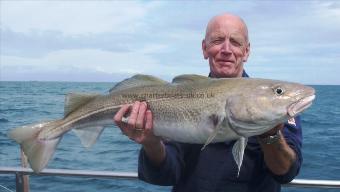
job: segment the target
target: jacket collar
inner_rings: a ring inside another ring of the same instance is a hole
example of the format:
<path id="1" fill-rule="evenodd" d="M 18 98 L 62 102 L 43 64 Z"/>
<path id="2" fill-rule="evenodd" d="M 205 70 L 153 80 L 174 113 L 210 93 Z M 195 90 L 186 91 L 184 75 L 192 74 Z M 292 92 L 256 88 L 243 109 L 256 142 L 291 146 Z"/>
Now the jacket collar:
<path id="1" fill-rule="evenodd" d="M 245 72 L 247 71 L 243 70 L 242 77 L 244 77 L 248 78 L 250 76 Z M 213 78 L 211 75 L 211 71 L 208 76 L 208 77 Z"/>

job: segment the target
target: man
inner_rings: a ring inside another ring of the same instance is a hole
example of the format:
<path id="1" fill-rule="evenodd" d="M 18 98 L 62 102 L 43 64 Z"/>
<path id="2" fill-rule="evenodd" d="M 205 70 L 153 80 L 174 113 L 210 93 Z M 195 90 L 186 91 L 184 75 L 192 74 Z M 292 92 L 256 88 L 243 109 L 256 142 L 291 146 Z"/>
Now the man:
<path id="1" fill-rule="evenodd" d="M 302 162 L 301 151 L 301 130 L 299 118 L 291 119 L 289 123 L 278 125 L 266 133 L 256 137 L 250 137 L 245 152 L 243 162 L 239 175 L 237 173 L 237 166 L 233 159 L 231 150 L 234 142 L 229 142 L 209 144 L 205 149 L 201 151 L 202 145 L 171 142 L 166 142 L 153 135 L 152 128 L 152 113 L 147 107 L 146 103 L 136 101 L 131 108 L 127 105 L 123 106 L 114 118 L 115 123 L 119 126 L 123 133 L 133 140 L 142 145 L 139 158 L 139 178 L 149 183 L 161 185 L 173 185 L 173 191 L 187 192 L 192 191 L 196 192 L 203 191 L 246 191 L 273 192 L 281 190 L 281 183 L 286 183 L 292 180 L 298 173 Z M 247 61 L 250 51 L 250 46 L 246 24 L 237 16 L 229 14 L 214 16 L 208 24 L 205 37 L 202 43 L 203 55 L 209 62 L 211 78 L 234 77 L 247 77 L 242 64 Z M 122 118 L 130 111 L 130 115 L 127 123 L 122 122 Z"/>

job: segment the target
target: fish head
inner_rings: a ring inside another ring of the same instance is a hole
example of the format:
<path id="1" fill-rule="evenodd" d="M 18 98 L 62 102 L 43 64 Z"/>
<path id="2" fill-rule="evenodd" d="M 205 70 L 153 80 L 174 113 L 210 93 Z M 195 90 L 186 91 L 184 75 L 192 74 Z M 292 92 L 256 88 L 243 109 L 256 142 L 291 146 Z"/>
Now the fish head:
<path id="1" fill-rule="evenodd" d="M 315 90 L 311 87 L 295 83 L 260 79 L 249 79 L 238 93 L 230 97 L 227 101 L 226 109 L 229 126 L 237 133 L 242 136 L 248 137 L 250 136 L 259 135 L 271 129 L 277 125 L 286 121 L 289 119 L 294 117 L 309 107 L 312 103 L 315 97 Z"/>

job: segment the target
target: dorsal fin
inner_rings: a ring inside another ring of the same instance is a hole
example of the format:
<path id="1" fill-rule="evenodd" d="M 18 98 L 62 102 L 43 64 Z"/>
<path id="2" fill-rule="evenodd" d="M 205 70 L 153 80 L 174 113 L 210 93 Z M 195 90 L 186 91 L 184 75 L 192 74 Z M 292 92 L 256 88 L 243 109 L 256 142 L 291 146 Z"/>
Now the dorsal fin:
<path id="1" fill-rule="evenodd" d="M 126 89 L 136 87 L 152 85 L 163 85 L 169 83 L 159 78 L 149 75 L 137 74 L 116 84 L 113 88 L 111 88 L 109 92 L 112 93 L 112 92 Z"/>
<path id="2" fill-rule="evenodd" d="M 72 112 L 77 109 L 81 106 L 87 103 L 91 100 L 100 95 L 98 94 L 91 93 L 93 94 L 85 93 L 68 93 L 65 98 L 64 115 L 65 117 Z"/>
<path id="3" fill-rule="evenodd" d="M 210 79 L 210 78 L 205 76 L 193 74 L 183 74 L 185 75 L 180 75 L 175 77 L 172 81 L 172 83 L 177 83 L 179 84 L 184 83 L 188 83 L 200 81 L 205 81 Z"/>

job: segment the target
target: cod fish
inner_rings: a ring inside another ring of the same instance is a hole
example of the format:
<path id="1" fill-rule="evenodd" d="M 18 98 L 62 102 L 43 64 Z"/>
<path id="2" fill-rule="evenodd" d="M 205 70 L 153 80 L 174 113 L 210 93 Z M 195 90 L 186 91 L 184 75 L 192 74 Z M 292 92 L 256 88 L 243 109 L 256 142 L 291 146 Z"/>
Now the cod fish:
<path id="1" fill-rule="evenodd" d="M 250 78 L 226 78 L 214 79 L 197 75 L 182 75 L 175 77 L 171 83 L 152 76 L 139 74 L 116 84 L 107 95 L 76 93 L 69 93 L 65 99 L 64 115 L 62 119 L 28 125 L 10 130 L 9 136 L 21 145 L 31 167 L 35 172 L 39 172 L 46 167 L 63 135 L 72 129 L 80 139 L 82 144 L 86 147 L 92 146 L 101 134 L 105 126 L 113 125 L 113 117 L 123 104 L 132 104 L 135 100 L 146 101 L 153 114 L 153 129 L 155 135 L 174 141 L 188 143 L 205 144 L 236 140 L 232 152 L 239 169 L 242 163 L 244 150 L 246 146 L 248 137 L 262 134 L 280 123 L 285 122 L 289 119 L 294 117 L 310 106 L 315 97 L 315 92 L 313 88 L 299 84 L 274 80 Z"/>

